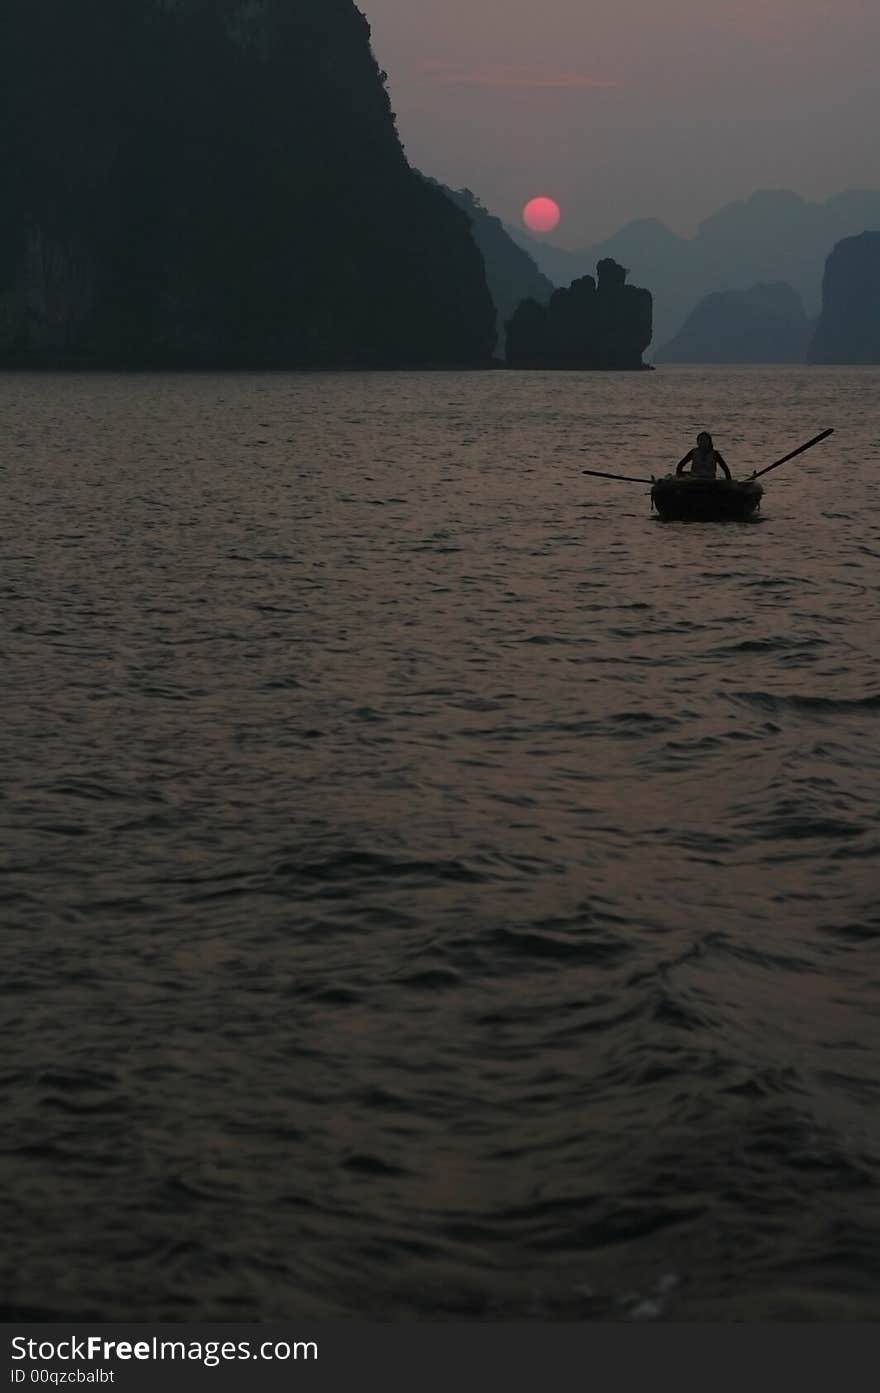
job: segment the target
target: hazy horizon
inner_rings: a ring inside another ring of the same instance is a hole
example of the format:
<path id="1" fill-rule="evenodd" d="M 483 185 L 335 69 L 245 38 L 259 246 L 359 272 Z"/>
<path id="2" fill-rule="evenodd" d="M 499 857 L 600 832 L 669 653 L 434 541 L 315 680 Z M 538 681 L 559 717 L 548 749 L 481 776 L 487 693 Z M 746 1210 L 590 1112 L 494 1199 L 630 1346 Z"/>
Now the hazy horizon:
<path id="1" fill-rule="evenodd" d="M 562 222 L 546 240 L 572 249 L 603 239 L 634 218 L 657 217 L 682 236 L 692 236 L 701 221 L 723 205 L 767 188 L 786 188 L 811 201 L 822 201 L 847 189 L 878 187 L 874 136 L 880 7 L 866 0 L 669 0 L 660 12 L 646 0 L 619 0 L 615 7 L 584 6 L 581 0 L 544 0 L 541 8 L 509 0 L 358 0 L 371 26 L 374 52 L 385 71 L 398 128 L 411 163 L 451 187 L 470 187 L 495 214 L 518 223 L 522 205 L 534 195 L 547 194 L 561 204 Z"/>

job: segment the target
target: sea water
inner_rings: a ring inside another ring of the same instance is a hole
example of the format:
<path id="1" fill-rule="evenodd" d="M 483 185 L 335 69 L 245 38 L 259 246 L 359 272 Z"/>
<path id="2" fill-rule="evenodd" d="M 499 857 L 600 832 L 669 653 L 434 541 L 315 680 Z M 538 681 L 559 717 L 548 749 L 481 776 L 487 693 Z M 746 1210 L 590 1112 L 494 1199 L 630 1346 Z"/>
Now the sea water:
<path id="1" fill-rule="evenodd" d="M 880 835 L 879 369 L 722 369 L 631 374 L 9 375 L 0 378 L 4 441 L 0 472 L 2 940 L 2 1307 L 7 1319 L 262 1319 L 344 1315 L 380 1319 L 876 1319 L 880 1313 Z M 674 466 L 705 427 L 738 475 L 763 466 L 830 424 L 836 435 L 768 477 L 759 521 L 743 525 L 661 524 L 651 512 L 647 485 L 584 477 L 586 467 L 647 479 Z"/>

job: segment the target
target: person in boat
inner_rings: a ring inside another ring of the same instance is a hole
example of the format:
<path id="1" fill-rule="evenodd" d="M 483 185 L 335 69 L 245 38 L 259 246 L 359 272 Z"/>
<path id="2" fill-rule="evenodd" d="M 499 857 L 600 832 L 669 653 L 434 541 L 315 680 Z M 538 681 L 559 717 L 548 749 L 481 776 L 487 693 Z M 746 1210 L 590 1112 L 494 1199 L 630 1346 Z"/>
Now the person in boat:
<path id="1" fill-rule="evenodd" d="M 677 466 L 675 475 L 682 475 L 685 471 L 685 467 L 689 462 L 691 466 L 689 473 L 691 477 L 714 479 L 716 474 L 716 466 L 720 465 L 727 479 L 732 478 L 728 465 L 719 451 L 715 449 L 712 437 L 707 431 L 698 433 L 696 446 L 687 453 Z"/>

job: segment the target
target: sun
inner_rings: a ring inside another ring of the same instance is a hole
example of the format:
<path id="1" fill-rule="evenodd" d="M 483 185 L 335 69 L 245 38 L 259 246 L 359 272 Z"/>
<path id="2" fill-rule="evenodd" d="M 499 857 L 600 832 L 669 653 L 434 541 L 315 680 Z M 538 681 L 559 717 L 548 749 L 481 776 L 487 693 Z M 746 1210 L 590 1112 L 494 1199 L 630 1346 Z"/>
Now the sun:
<path id="1" fill-rule="evenodd" d="M 537 196 L 526 203 L 522 213 L 523 221 L 530 231 L 538 233 L 545 233 L 553 231 L 560 222 L 561 212 L 559 205 L 551 198 L 544 196 Z"/>

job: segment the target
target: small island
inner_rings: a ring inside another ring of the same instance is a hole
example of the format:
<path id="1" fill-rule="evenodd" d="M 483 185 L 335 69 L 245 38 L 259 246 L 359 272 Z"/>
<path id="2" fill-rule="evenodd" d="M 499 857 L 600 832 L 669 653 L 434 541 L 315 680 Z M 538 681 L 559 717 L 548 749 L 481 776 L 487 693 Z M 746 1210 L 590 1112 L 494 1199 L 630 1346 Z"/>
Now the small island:
<path id="1" fill-rule="evenodd" d="M 609 257 L 597 264 L 597 279 L 590 275 L 577 279 L 567 288 L 556 289 L 546 306 L 529 297 L 521 302 L 506 325 L 506 360 L 508 367 L 533 369 L 644 370 L 643 354 L 651 342 L 653 327 L 653 300 L 648 290 L 626 285 L 627 269 Z"/>

